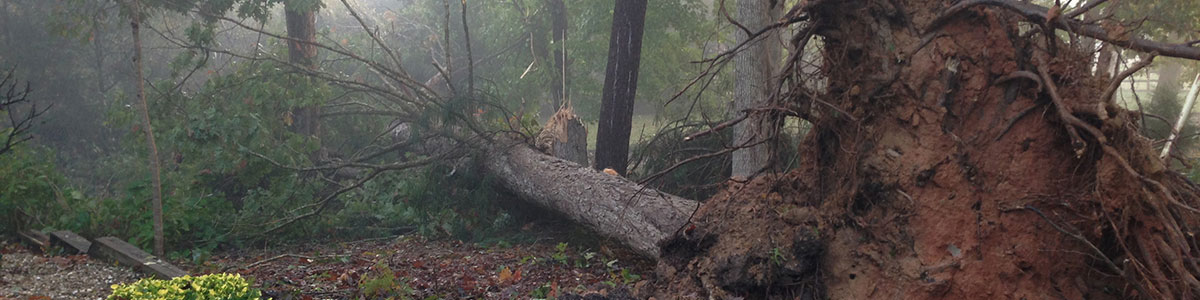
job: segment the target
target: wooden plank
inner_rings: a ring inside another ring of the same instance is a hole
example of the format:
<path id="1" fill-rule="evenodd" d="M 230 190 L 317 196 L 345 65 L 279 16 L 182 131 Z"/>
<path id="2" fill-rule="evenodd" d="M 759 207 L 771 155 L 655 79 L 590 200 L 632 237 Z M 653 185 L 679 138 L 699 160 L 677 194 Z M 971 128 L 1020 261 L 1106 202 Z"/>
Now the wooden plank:
<path id="1" fill-rule="evenodd" d="M 31 246 L 35 252 L 43 252 L 47 249 L 50 244 L 49 241 L 49 237 L 42 233 L 37 231 L 27 229 L 18 231 L 18 234 L 22 240 Z"/>
<path id="2" fill-rule="evenodd" d="M 64 248 L 67 252 L 83 254 L 88 252 L 91 245 L 91 242 L 79 235 L 66 230 L 57 231 L 51 232 L 49 236 L 51 245 Z"/>
<path id="3" fill-rule="evenodd" d="M 111 260 L 163 279 L 169 279 L 186 275 L 186 272 L 124 241 L 114 237 L 104 237 L 94 240 L 88 252 L 92 256 Z"/>

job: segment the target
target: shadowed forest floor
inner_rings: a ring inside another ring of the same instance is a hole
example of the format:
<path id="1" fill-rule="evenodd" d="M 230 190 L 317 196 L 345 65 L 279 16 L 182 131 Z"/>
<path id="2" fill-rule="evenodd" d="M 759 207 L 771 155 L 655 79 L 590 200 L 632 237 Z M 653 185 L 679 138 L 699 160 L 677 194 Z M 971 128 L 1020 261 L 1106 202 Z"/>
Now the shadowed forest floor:
<path id="1" fill-rule="evenodd" d="M 407 235 L 392 239 L 341 243 L 328 243 L 229 253 L 216 256 L 204 265 L 192 266 L 193 271 L 199 273 L 235 272 L 251 278 L 269 296 L 279 299 L 342 298 L 373 298 L 386 295 L 402 295 L 418 299 L 433 298 L 455 299 L 468 298 L 508 299 L 545 298 L 566 293 L 584 294 L 594 292 L 604 293 L 619 287 L 631 289 L 643 281 L 641 275 L 651 273 L 648 264 L 631 257 L 612 258 L 600 253 L 541 243 L 529 245 L 498 246 L 486 247 L 459 241 L 431 241 L 419 236 Z"/>
<path id="2" fill-rule="evenodd" d="M 219 253 L 201 264 L 184 264 L 179 266 L 196 275 L 215 273 L 237 273 L 249 279 L 269 297 L 276 299 L 367 299 L 396 297 L 400 299 L 462 299 L 466 298 L 505 299 L 553 298 L 567 294 L 629 295 L 646 290 L 645 275 L 652 273 L 651 264 L 620 249 L 589 249 L 548 242 L 514 245 L 485 246 L 453 240 L 429 240 L 417 235 L 400 236 L 347 242 L 319 242 L 262 249 L 248 249 Z M 14 243 L 3 246 L 5 275 L 0 282 L 0 299 L 56 299 L 70 294 L 70 298 L 102 299 L 111 292 L 110 284 L 131 282 L 143 275 L 90 259 L 85 255 L 63 256 L 38 255 Z M 75 292 L 60 289 L 68 282 Z"/>

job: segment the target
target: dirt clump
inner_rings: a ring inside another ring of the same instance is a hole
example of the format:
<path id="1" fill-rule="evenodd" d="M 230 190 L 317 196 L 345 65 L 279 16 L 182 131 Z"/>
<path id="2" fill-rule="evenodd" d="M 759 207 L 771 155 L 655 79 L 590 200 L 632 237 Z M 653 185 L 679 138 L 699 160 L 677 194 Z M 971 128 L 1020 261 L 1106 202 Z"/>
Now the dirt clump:
<path id="1" fill-rule="evenodd" d="M 818 240 L 817 217 L 813 208 L 797 197 L 803 188 L 802 182 L 788 176 L 765 176 L 747 183 L 734 183 L 707 202 L 695 215 L 691 224 L 684 228 L 673 238 L 664 242 L 661 262 L 657 273 L 673 279 L 663 285 L 665 299 L 700 297 L 707 294 L 720 300 L 749 295 L 768 298 L 803 299 L 823 299 L 819 282 L 819 264 L 825 252 L 823 244 Z"/>

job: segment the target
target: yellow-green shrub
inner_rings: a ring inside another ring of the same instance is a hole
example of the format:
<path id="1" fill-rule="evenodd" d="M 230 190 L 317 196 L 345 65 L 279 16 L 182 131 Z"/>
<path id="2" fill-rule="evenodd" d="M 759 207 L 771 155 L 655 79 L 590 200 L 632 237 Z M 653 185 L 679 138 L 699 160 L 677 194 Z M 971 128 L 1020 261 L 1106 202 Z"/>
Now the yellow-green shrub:
<path id="1" fill-rule="evenodd" d="M 144 279 L 125 285 L 112 285 L 113 293 L 106 299 L 111 300 L 171 300 L 178 299 L 182 300 L 227 299 L 231 300 L 250 299 L 261 299 L 261 291 L 250 287 L 249 283 L 238 274 L 211 274 L 197 277 L 187 276 L 178 277 L 170 280 Z"/>

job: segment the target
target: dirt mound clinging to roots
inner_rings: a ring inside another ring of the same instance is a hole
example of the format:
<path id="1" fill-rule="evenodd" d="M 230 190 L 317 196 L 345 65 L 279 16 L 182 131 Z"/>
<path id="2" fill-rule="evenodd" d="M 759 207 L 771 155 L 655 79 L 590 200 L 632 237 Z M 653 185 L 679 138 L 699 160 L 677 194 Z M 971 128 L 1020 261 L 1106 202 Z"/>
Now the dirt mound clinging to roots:
<path id="1" fill-rule="evenodd" d="M 1188 233 L 1196 224 L 1197 188 L 1178 174 L 1166 169 L 1136 127 L 1138 116 L 1103 98 L 1108 79 L 1092 77 L 1084 56 L 1065 43 L 1019 26 L 1022 16 L 984 6 L 943 16 L 947 3 L 921 0 L 805 1 L 811 32 L 823 40 L 825 92 L 793 93 L 782 105 L 802 107 L 820 100 L 837 111 L 813 104 L 813 113 L 804 116 L 815 124 L 798 152 L 803 167 L 780 177 L 761 177 L 745 185 L 735 184 L 703 205 L 687 228 L 665 244 L 659 269 L 678 298 L 707 295 L 717 298 L 946 299 L 1124 299 L 1128 298 L 1187 299 L 1197 297 L 1196 241 Z M 791 89 L 803 88 L 795 77 Z"/>
<path id="2" fill-rule="evenodd" d="M 737 296 L 783 296 L 789 299 L 821 299 L 818 264 L 826 251 L 818 238 L 817 226 L 818 216 L 812 206 L 796 202 L 798 195 L 807 188 L 798 178 L 784 177 L 763 177 L 746 184 L 735 183 L 708 201 L 693 217 L 694 223 L 663 245 L 663 254 L 658 273 L 673 279 L 666 288 L 673 297 L 691 298 L 708 293 L 717 299 L 728 299 Z"/>

